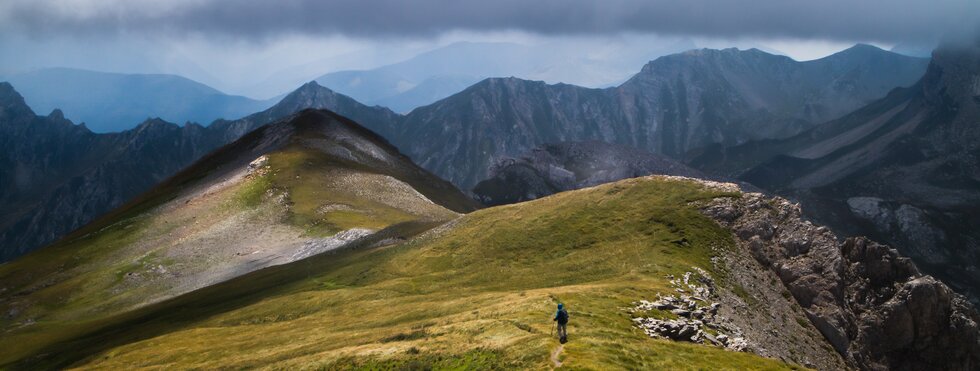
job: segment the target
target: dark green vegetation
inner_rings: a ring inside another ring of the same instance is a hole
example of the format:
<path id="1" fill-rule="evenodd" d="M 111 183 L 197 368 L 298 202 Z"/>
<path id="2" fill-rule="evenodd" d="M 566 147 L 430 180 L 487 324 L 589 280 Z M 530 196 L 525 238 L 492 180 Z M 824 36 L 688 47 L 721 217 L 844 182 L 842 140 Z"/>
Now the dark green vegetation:
<path id="1" fill-rule="evenodd" d="M 284 265 L 272 267 L 94 323 L 85 323 L 66 341 L 37 340 L 16 353 L 6 353 L 3 362 L 12 368 L 87 367 L 127 368 L 152 366 L 172 368 L 254 367 L 347 369 L 410 368 L 548 368 L 557 342 L 549 337 L 550 316 L 557 300 L 566 303 L 571 310 L 570 341 L 556 357 L 570 368 L 689 369 L 785 369 L 791 366 L 745 353 L 735 353 L 712 347 L 651 339 L 632 326 L 630 314 L 622 309 L 633 301 L 670 291 L 665 274 L 678 275 L 694 266 L 705 268 L 727 287 L 726 272 L 714 270 L 709 261 L 713 248 L 734 248 L 730 233 L 702 215 L 692 203 L 716 197 L 738 197 L 685 181 L 641 178 L 558 195 L 526 203 L 477 211 L 423 234 L 436 224 L 415 222 L 396 224 L 354 246 Z"/>

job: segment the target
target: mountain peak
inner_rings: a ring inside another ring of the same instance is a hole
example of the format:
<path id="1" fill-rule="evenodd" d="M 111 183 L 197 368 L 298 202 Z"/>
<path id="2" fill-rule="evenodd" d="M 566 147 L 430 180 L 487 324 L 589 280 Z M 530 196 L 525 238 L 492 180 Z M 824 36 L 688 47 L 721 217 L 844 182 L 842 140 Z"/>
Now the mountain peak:
<path id="1" fill-rule="evenodd" d="M 843 50 L 846 51 L 858 51 L 862 50 L 867 51 L 885 51 L 885 50 L 873 45 L 864 43 L 856 43 L 856 44 L 847 49 Z"/>
<path id="2" fill-rule="evenodd" d="M 334 104 L 341 95 L 328 88 L 322 86 L 315 81 L 311 81 L 304 84 L 284 97 L 266 112 L 274 112 L 274 117 L 281 117 L 298 111 L 307 108 L 325 108 Z"/>
<path id="3" fill-rule="evenodd" d="M 19 94 L 9 82 L 0 82 L 0 101 L 6 104 L 10 104 L 7 102 L 23 102 L 24 98 Z"/>
<path id="4" fill-rule="evenodd" d="M 298 87 L 297 91 L 307 90 L 328 89 L 319 84 L 318 84 L 316 80 L 312 80 L 304 84 L 299 88 Z"/>
<path id="5" fill-rule="evenodd" d="M 26 103 L 22 95 L 14 89 L 14 87 L 8 82 L 0 82 L 0 116 L 5 115 L 29 114 L 33 116 L 33 112 Z"/>
<path id="6" fill-rule="evenodd" d="M 180 127 L 176 124 L 168 122 L 158 117 L 153 118 L 149 118 L 138 125 L 133 131 L 136 132 L 141 132 L 149 130 L 159 130 L 167 128 L 178 128 Z"/>
<path id="7" fill-rule="evenodd" d="M 856 59 L 863 60 L 874 58 L 893 58 L 914 60 L 923 58 L 905 56 L 891 51 L 885 50 L 873 45 L 868 44 L 858 43 L 853 46 L 830 55 L 816 60 L 816 61 L 827 60 L 838 60 L 843 59 L 852 60 Z"/>

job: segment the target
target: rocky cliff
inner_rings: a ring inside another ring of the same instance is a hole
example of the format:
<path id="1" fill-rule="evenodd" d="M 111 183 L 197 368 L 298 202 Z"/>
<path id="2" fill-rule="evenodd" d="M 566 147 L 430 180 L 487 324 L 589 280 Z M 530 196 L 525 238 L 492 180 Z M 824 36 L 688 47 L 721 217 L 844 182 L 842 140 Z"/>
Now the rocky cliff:
<path id="1" fill-rule="evenodd" d="M 739 198 L 720 198 L 704 205 L 703 212 L 731 230 L 739 246 L 750 252 L 757 261 L 775 273 L 804 310 L 807 317 L 851 365 L 864 370 L 920 370 L 924 369 L 973 370 L 980 366 L 980 315 L 967 300 L 933 277 L 920 273 L 913 262 L 895 250 L 862 237 L 839 240 L 826 228 L 805 221 L 799 206 L 780 198 L 771 198 L 755 193 L 748 193 Z"/>
<path id="2" fill-rule="evenodd" d="M 917 262 L 921 269 L 944 280 L 980 304 L 980 229 L 980 164 L 980 58 L 979 44 L 942 47 L 937 50 L 926 74 L 912 87 L 894 90 L 887 96 L 848 115 L 787 139 L 756 142 L 714 152 L 706 152 L 688 164 L 710 173 L 732 174 L 759 187 L 800 200 L 810 216 L 843 235 L 865 235 L 892 245 Z"/>
<path id="3" fill-rule="evenodd" d="M 884 95 L 894 87 L 911 85 L 922 76 L 927 60 L 902 56 L 864 45 L 818 60 L 802 62 L 756 50 L 698 50 L 662 57 L 649 63 L 635 76 L 616 88 L 590 89 L 564 84 L 553 85 L 511 78 L 485 80 L 457 94 L 428 106 L 415 109 L 405 119 L 392 139 L 419 163 L 464 189 L 468 189 L 489 176 L 488 170 L 499 158 L 516 156 L 542 144 L 569 141 L 595 140 L 631 146 L 642 150 L 677 158 L 694 149 L 712 144 L 736 145 L 751 140 L 787 137 L 857 108 Z"/>

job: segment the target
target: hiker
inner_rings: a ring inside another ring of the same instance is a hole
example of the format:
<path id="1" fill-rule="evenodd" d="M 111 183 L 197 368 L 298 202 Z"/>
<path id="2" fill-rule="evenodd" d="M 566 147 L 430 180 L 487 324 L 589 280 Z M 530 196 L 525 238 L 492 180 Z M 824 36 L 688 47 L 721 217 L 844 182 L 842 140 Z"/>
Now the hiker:
<path id="1" fill-rule="evenodd" d="M 557 307 L 557 311 L 554 317 L 553 321 L 557 322 L 557 333 L 559 337 L 560 343 L 564 344 L 567 340 L 567 331 L 566 326 L 568 322 L 569 316 L 568 312 L 564 307 L 562 303 L 559 303 Z"/>

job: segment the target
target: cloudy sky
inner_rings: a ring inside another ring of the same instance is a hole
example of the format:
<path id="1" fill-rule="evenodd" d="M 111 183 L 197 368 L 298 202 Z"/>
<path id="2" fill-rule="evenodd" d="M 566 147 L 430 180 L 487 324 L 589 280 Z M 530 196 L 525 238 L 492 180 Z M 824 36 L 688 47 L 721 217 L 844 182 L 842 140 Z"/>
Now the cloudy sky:
<path id="1" fill-rule="evenodd" d="M 0 76 L 41 68 L 63 66 L 118 72 L 178 73 L 234 93 L 261 94 L 254 87 L 263 81 L 287 75 L 316 75 L 342 69 L 366 69 L 403 60 L 421 52 L 460 41 L 498 41 L 537 45 L 569 45 L 590 51 L 615 42 L 627 48 L 659 47 L 686 39 L 701 47 L 757 47 L 803 60 L 820 57 L 860 41 L 888 48 L 897 44 L 932 45 L 939 39 L 975 29 L 980 13 L 980 1 L 974 0 L 674 0 L 505 0 L 483 1 L 457 0 L 167 0 L 0 0 Z"/>

